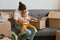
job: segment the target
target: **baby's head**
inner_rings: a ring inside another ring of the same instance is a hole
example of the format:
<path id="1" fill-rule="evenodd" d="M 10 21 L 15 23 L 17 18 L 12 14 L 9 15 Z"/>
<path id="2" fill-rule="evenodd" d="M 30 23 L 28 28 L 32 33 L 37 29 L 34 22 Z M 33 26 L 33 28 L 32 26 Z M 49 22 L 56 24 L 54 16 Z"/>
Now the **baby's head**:
<path id="1" fill-rule="evenodd" d="M 21 11 L 21 15 L 24 17 L 27 17 L 28 15 L 28 11 L 24 10 L 25 11 Z"/>

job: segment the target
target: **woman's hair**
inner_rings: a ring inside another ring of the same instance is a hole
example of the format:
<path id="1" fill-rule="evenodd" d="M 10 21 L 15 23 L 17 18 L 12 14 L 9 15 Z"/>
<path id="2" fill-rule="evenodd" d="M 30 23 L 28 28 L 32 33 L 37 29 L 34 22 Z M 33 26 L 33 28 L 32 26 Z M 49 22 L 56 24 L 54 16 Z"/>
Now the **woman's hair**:
<path id="1" fill-rule="evenodd" d="M 18 10 L 26 10 L 26 5 L 21 2 L 19 2 L 19 5 Z"/>

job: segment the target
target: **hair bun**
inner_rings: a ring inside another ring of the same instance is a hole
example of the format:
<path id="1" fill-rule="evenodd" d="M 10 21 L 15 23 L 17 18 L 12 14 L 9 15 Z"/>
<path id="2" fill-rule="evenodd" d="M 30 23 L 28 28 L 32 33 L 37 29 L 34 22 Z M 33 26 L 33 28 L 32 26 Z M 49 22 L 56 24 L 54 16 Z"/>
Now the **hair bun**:
<path id="1" fill-rule="evenodd" d="M 21 2 L 19 2 L 19 8 L 17 9 L 22 10 L 26 10 L 26 5 Z"/>
<path id="2" fill-rule="evenodd" d="M 24 3 L 20 2 L 18 3 L 21 5 Z"/>

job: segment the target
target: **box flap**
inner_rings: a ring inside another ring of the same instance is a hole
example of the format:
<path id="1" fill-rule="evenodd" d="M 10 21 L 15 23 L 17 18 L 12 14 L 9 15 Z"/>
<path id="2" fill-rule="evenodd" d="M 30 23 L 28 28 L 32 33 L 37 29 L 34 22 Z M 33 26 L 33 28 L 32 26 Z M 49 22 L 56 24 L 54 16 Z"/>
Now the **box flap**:
<path id="1" fill-rule="evenodd" d="M 42 17 L 40 21 L 41 21 L 45 20 L 46 22 L 47 18 L 48 17 Z"/>
<path id="2" fill-rule="evenodd" d="M 9 18 L 13 18 L 14 16 L 14 12 L 13 11 L 9 12 L 6 12 L 0 11 L 0 13 L 4 13 L 2 14 L 7 15 L 8 13 L 9 17 Z"/>
<path id="3" fill-rule="evenodd" d="M 60 12 L 49 12 L 48 18 L 60 18 Z"/>

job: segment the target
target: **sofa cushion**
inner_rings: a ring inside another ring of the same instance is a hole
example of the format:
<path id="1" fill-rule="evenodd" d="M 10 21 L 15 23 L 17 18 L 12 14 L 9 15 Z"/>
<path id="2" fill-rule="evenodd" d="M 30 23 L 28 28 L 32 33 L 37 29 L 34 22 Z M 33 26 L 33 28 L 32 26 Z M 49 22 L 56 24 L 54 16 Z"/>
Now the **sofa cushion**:
<path id="1" fill-rule="evenodd" d="M 46 29 L 38 30 L 38 31 L 35 36 L 52 36 L 56 35 L 56 31 L 59 29 L 53 28 L 44 28 Z"/>

